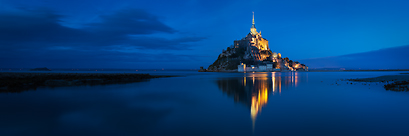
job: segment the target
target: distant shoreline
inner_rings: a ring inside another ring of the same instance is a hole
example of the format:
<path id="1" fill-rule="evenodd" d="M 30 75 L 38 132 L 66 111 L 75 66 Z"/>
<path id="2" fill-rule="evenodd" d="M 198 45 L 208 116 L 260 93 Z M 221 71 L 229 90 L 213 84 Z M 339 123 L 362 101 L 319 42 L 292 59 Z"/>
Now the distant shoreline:
<path id="1" fill-rule="evenodd" d="M 409 69 L 399 69 L 383 70 L 316 70 L 312 69 L 311 71 L 311 69 L 307 72 L 365 72 L 380 71 L 409 71 Z"/>
<path id="2" fill-rule="evenodd" d="M 265 71 L 268 72 L 365 72 L 382 71 L 409 71 L 409 69 L 392 69 L 390 70 L 316 70 L 300 71 Z M 219 71 L 198 71 L 201 72 L 217 72 L 234 73 L 253 73 L 253 71 L 249 72 L 239 72 L 236 70 L 223 70 Z M 254 71 L 254 73 L 257 73 L 262 71 Z M 401 73 L 404 74 L 409 74 L 409 73 Z"/>
<path id="3" fill-rule="evenodd" d="M 19 92 L 27 90 L 36 89 L 37 87 L 44 86 L 54 87 L 67 86 L 95 85 L 116 84 L 125 83 L 129 83 L 138 82 L 154 78 L 169 77 L 176 77 L 174 76 L 155 76 L 147 74 L 123 73 L 38 73 L 32 72 L 28 73 L 6 72 L 0 72 L 0 92 Z"/>
<path id="4" fill-rule="evenodd" d="M 409 69 L 391 69 L 387 70 L 389 69 L 384 70 L 380 69 L 382 70 L 342 70 L 345 71 L 409 71 Z"/>
<path id="5" fill-rule="evenodd" d="M 400 75 L 389 75 L 376 77 L 368 78 L 346 79 L 349 81 L 358 82 L 373 82 L 384 83 L 388 83 L 383 87 L 387 90 L 396 91 L 409 91 L 409 74 L 407 73 L 400 73 Z"/>

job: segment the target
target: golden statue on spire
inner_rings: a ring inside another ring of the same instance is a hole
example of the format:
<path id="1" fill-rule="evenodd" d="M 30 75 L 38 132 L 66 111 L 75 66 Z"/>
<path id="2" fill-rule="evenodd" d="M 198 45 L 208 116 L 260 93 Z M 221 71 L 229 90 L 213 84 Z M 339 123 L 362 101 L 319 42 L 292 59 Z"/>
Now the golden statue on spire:
<path id="1" fill-rule="evenodd" d="M 254 16 L 254 12 L 251 13 L 253 13 L 252 26 L 250 30 L 251 30 L 251 34 L 254 35 L 258 34 L 256 29 L 255 26 Z"/>

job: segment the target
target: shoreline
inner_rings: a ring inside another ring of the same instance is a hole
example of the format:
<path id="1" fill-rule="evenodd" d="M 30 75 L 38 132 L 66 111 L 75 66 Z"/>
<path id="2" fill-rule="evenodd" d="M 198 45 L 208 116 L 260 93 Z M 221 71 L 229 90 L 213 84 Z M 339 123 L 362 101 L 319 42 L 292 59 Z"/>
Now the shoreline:
<path id="1" fill-rule="evenodd" d="M 349 81 L 358 82 L 372 82 L 385 83 L 387 84 L 383 86 L 386 90 L 397 91 L 409 91 L 409 74 L 407 73 L 400 73 L 400 75 L 388 75 L 376 77 L 368 78 L 346 79 Z"/>
<path id="2" fill-rule="evenodd" d="M 235 73 L 251 73 L 256 72 L 254 73 L 263 72 L 384 72 L 391 71 L 389 72 L 404 71 L 409 71 L 409 69 L 400 69 L 384 70 L 314 70 L 314 69 L 306 71 L 254 71 L 242 72 L 238 72 L 236 68 L 235 70 L 218 70 L 214 71 L 202 70 L 197 71 L 200 72 L 218 72 Z M 409 73 L 399 73 L 402 74 L 409 74 Z"/>
<path id="3" fill-rule="evenodd" d="M 34 90 L 38 87 L 54 87 L 71 86 L 94 85 L 119 84 L 145 81 L 153 78 L 172 77 L 176 76 L 155 76 L 148 74 L 121 73 L 39 73 L 33 72 L 27 73 L 5 72 L 0 72 L 0 93 L 7 92 L 20 92 L 28 90 Z"/>

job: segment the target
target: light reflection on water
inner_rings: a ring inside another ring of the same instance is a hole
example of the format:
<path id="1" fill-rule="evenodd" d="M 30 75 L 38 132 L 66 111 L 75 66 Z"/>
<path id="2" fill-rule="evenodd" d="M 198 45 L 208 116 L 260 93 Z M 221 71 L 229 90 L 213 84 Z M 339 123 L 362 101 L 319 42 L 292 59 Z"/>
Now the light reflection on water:
<path id="1" fill-rule="evenodd" d="M 409 93 L 386 91 L 382 86 L 378 86 L 352 85 L 344 83 L 340 85 L 330 85 L 338 79 L 365 77 L 371 77 L 392 74 L 387 72 L 306 72 L 224 73 L 214 73 L 182 72 L 167 73 L 184 77 L 158 78 L 143 82 L 124 84 L 46 88 L 39 88 L 35 91 L 27 91 L 19 93 L 0 93 L 0 135 L 41 135 L 139 135 L 144 136 L 159 135 L 197 136 L 256 135 L 341 135 L 408 135 L 409 109 L 405 107 L 409 104 Z"/>
<path id="2" fill-rule="evenodd" d="M 222 78 L 216 82 L 220 89 L 225 93 L 234 98 L 234 101 L 246 105 L 249 109 L 252 122 L 253 132 L 255 128 L 255 124 L 257 117 L 261 112 L 263 107 L 268 104 L 268 100 L 270 95 L 281 95 L 282 86 L 289 87 L 297 87 L 299 78 L 298 72 L 291 72 L 282 74 L 281 72 L 273 72 L 271 73 L 251 73 L 247 75 L 242 78 Z M 307 81 L 308 76 L 305 76 L 304 80 Z"/>

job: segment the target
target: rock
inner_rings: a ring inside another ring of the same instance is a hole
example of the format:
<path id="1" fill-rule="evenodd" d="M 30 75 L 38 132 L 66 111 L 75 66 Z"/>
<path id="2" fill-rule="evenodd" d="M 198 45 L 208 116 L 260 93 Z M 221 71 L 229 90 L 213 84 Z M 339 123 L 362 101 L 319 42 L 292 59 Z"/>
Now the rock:
<path id="1" fill-rule="evenodd" d="M 51 71 L 51 70 L 45 67 L 43 68 L 38 68 L 30 69 L 30 71 Z"/>
<path id="2" fill-rule="evenodd" d="M 203 68 L 203 66 L 201 67 L 200 68 L 198 72 L 206 72 L 206 69 Z"/>

